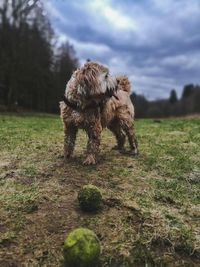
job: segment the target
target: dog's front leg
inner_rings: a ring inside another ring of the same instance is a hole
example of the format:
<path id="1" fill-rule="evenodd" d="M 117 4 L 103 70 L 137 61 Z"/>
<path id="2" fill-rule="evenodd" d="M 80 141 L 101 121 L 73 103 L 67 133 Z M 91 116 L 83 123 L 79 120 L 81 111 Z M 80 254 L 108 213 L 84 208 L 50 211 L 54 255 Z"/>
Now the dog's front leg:
<path id="1" fill-rule="evenodd" d="M 72 154 L 74 149 L 75 143 L 77 132 L 77 127 L 74 127 L 76 126 L 69 124 L 71 125 L 65 125 L 64 130 L 64 135 L 65 133 L 64 140 L 64 160 L 66 161 Z"/>
<path id="2" fill-rule="evenodd" d="M 91 125 L 86 129 L 88 136 L 87 152 L 87 156 L 83 163 L 85 165 L 93 165 L 97 163 L 97 158 L 100 151 L 100 141 L 102 128 L 100 123 L 96 123 L 96 124 L 91 126 Z"/>

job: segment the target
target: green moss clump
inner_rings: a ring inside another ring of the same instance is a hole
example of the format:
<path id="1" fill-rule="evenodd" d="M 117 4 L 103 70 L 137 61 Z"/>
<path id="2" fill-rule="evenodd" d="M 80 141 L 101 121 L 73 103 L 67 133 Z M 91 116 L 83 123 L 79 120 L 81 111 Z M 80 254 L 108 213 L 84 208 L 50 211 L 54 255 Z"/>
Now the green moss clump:
<path id="1" fill-rule="evenodd" d="M 96 186 L 90 185 L 86 185 L 79 191 L 78 195 L 78 199 L 79 203 L 81 209 L 85 211 L 95 211 L 99 209 L 100 209 L 102 201 L 102 196 L 100 191 Z"/>
<path id="2" fill-rule="evenodd" d="M 100 253 L 100 243 L 97 237 L 94 232 L 88 229 L 84 228 L 78 228 L 74 230 L 66 237 L 66 238 L 64 242 L 64 266 L 69 267 L 93 267 L 97 266 Z"/>

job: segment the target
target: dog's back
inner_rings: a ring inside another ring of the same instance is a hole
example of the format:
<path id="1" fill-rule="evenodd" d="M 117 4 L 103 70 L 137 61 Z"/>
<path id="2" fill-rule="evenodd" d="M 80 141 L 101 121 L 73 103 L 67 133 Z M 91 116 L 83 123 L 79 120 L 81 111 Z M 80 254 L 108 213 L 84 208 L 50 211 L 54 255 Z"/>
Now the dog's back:
<path id="1" fill-rule="evenodd" d="M 102 112 L 102 124 L 104 125 L 108 125 L 114 119 L 118 119 L 124 117 L 124 116 L 128 118 L 129 117 L 132 121 L 134 118 L 134 107 L 130 98 L 131 86 L 127 76 L 119 76 L 117 77 L 118 83 L 117 87 L 118 85 L 117 91 L 116 91 L 114 96 L 113 96 L 106 102 Z"/>
<path id="2" fill-rule="evenodd" d="M 110 100 L 110 102 L 111 102 L 117 107 L 115 108 L 127 107 L 132 117 L 134 118 L 134 107 L 131 101 L 130 97 L 131 89 L 131 85 L 129 80 L 128 77 L 123 75 L 124 76 L 118 76 L 117 78 L 118 84 L 117 86 L 117 90 L 115 94 L 116 97 L 114 98 L 113 96 Z M 116 98 L 117 96 L 117 100 Z"/>

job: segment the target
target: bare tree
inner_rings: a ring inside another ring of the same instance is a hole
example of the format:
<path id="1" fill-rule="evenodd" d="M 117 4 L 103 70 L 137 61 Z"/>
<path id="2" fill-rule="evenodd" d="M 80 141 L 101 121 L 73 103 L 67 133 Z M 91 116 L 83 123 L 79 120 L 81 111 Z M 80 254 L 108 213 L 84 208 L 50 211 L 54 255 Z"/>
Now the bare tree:
<path id="1" fill-rule="evenodd" d="M 73 48 L 69 43 L 63 44 L 56 50 L 52 45 L 52 40 L 54 34 L 48 19 L 45 15 L 42 2 L 38 0 L 2 0 L 0 3 L 0 99 L 0 103 L 7 104 L 11 109 L 16 102 L 21 106 L 30 109 L 45 111 L 54 111 L 58 110 L 58 103 L 64 90 L 65 84 L 70 77 L 72 72 L 77 65 L 77 62 Z"/>

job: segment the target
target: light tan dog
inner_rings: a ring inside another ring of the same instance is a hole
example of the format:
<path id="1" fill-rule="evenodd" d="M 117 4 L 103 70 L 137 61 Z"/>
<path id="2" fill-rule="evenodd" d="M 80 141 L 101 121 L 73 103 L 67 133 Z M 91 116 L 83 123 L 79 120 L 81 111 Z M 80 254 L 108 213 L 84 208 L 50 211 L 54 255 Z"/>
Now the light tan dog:
<path id="1" fill-rule="evenodd" d="M 130 154 L 134 156 L 137 154 L 137 142 L 134 133 L 133 125 L 134 115 L 134 108 L 130 99 L 130 84 L 126 76 L 113 77 L 109 75 L 109 71 L 108 68 L 95 62 L 87 62 L 84 66 L 76 70 L 67 84 L 63 102 L 60 102 L 61 117 L 64 125 L 64 156 L 65 160 L 71 156 L 74 150 L 76 135 L 79 127 L 80 128 L 84 129 L 88 135 L 87 154 L 86 158 L 83 164 L 88 165 L 95 164 L 98 159 L 101 133 L 103 128 L 108 127 L 114 134 L 117 140 L 116 150 L 117 149 L 123 152 L 126 134 L 130 145 Z"/>

